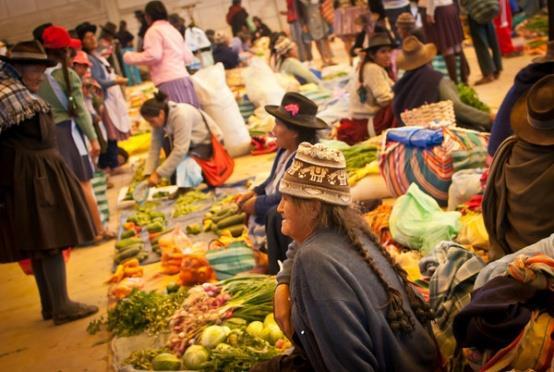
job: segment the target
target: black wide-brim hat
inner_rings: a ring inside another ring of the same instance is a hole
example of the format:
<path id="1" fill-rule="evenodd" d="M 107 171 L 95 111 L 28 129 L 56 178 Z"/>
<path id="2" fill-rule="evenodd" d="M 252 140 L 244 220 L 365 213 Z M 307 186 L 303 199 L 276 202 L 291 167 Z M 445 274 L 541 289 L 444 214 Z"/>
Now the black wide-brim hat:
<path id="1" fill-rule="evenodd" d="M 7 56 L 0 56 L 0 60 L 1 60 L 10 64 L 38 65 L 42 65 L 48 67 L 52 67 L 57 65 L 56 61 L 49 59 L 43 47 L 40 42 L 36 40 L 30 41 L 18 42 L 10 51 Z"/>
<path id="2" fill-rule="evenodd" d="M 96 35 L 97 30 L 97 26 L 88 22 L 84 22 L 75 27 L 75 31 L 77 34 L 79 39 L 83 40 L 83 39 L 87 32 L 91 32 Z"/>
<path id="3" fill-rule="evenodd" d="M 289 124 L 312 129 L 327 129 L 328 125 L 322 120 L 317 117 L 317 105 L 312 101 L 306 97 L 296 92 L 285 93 L 280 106 L 272 105 L 266 105 L 265 110 L 271 115 L 280 120 Z"/>

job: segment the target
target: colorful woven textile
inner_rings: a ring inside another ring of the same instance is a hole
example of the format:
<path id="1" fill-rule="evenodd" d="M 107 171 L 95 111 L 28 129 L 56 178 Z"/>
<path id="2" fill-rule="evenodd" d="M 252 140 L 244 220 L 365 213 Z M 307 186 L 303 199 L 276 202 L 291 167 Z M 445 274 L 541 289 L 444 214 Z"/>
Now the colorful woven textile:
<path id="1" fill-rule="evenodd" d="M 442 144 L 426 149 L 412 147 L 387 139 L 380 160 L 380 169 L 389 190 L 396 197 L 405 194 L 410 184 L 415 183 L 428 194 L 438 201 L 441 206 L 446 206 L 448 202 L 448 192 L 454 172 L 463 169 L 485 167 L 488 134 L 464 129 L 452 128 L 442 128 L 444 140 Z"/>
<path id="2" fill-rule="evenodd" d="M 96 172 L 91 180 L 95 197 L 101 217 L 102 224 L 106 224 L 109 220 L 110 213 L 109 212 L 109 206 L 107 198 L 107 178 L 103 172 Z"/>
<path id="3" fill-rule="evenodd" d="M 548 289 L 554 278 L 554 258 L 548 256 L 543 254 L 539 254 L 531 257 L 523 255 L 518 256 L 513 262 L 508 265 L 507 273 L 515 279 L 523 283 L 529 283 L 533 286 L 539 289 Z"/>

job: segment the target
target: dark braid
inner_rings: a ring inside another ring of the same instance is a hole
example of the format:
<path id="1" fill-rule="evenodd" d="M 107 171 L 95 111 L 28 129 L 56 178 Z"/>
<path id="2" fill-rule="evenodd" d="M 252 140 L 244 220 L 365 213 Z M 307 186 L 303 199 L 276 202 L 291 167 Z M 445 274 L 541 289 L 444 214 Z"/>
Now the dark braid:
<path id="1" fill-rule="evenodd" d="M 403 306 L 403 301 L 400 292 L 388 283 L 360 239 L 360 235 L 364 235 L 376 245 L 401 279 L 408 297 L 409 303 L 412 310 L 421 324 L 426 325 L 433 317 L 428 304 L 419 296 L 415 292 L 408 279 L 406 271 L 400 267 L 386 250 L 377 240 L 360 214 L 350 207 L 343 207 L 322 203 L 320 212 L 315 223 L 320 228 L 335 228 L 349 239 L 355 249 L 375 274 L 388 296 L 388 302 L 384 305 L 387 309 L 386 314 L 387 321 L 394 332 L 407 333 L 411 332 L 415 326 L 413 319 Z"/>

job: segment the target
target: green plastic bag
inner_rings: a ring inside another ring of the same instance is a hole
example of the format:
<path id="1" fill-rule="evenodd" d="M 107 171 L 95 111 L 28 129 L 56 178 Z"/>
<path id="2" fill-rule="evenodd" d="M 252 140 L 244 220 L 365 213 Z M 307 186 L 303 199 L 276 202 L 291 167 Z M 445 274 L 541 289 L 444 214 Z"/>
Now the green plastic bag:
<path id="1" fill-rule="evenodd" d="M 460 220 L 461 214 L 458 212 L 443 212 L 436 201 L 430 196 L 426 194 L 413 182 L 408 189 L 407 193 L 396 200 L 389 221 L 390 229 L 393 239 L 399 243 L 413 249 L 421 250 L 423 254 L 427 254 L 439 243 L 444 240 L 452 240 L 458 233 L 461 227 Z"/>

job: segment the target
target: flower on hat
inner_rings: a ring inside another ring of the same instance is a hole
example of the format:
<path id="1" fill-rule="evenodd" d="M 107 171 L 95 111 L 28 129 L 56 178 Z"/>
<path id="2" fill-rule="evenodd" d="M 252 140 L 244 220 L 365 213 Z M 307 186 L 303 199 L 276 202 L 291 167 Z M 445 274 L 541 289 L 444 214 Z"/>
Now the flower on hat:
<path id="1" fill-rule="evenodd" d="M 295 103 L 291 103 L 284 106 L 284 110 L 288 112 L 292 117 L 296 117 L 298 115 L 299 111 L 299 105 Z"/>

